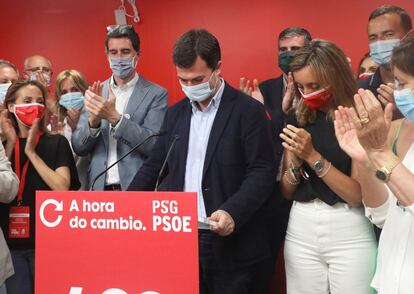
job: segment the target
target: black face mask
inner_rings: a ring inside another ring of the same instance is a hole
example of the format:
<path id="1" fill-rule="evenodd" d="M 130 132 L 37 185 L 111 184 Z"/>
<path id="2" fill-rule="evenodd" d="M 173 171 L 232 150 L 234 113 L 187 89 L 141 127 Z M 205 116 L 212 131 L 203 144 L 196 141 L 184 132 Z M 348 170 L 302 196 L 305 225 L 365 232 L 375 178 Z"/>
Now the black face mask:
<path id="1" fill-rule="evenodd" d="M 293 52 L 295 51 L 286 51 L 281 53 L 280 52 L 278 59 L 278 63 L 281 70 L 286 74 L 288 74 L 290 70 L 290 64 L 293 57 L 295 53 Z"/>

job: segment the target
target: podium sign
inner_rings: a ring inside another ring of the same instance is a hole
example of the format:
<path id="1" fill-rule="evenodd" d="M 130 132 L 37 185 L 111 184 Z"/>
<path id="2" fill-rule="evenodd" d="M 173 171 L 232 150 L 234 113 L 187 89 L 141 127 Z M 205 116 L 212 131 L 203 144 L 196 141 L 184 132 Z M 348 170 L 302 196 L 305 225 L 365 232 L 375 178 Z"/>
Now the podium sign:
<path id="1" fill-rule="evenodd" d="M 195 193 L 173 192 L 135 192 L 37 191 L 36 224 L 35 291 L 40 294 L 56 293 L 81 294 L 136 294 L 198 293 L 198 265 L 197 198 Z"/>

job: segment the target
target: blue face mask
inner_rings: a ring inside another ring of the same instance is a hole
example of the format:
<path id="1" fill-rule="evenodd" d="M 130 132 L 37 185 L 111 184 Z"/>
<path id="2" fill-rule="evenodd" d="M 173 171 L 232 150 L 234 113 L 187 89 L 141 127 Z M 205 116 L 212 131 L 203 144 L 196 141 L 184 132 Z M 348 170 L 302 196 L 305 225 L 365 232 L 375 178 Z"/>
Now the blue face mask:
<path id="1" fill-rule="evenodd" d="M 127 57 L 125 58 L 110 58 L 110 67 L 112 71 L 114 76 L 121 78 L 121 79 L 129 77 L 131 74 L 135 69 L 135 57 Z"/>
<path id="2" fill-rule="evenodd" d="M 381 65 L 386 65 L 390 63 L 393 49 L 400 44 L 400 39 L 392 39 L 388 40 L 381 40 L 374 42 L 369 45 L 370 49 L 370 57 L 371 57 L 373 61 Z"/>
<path id="3" fill-rule="evenodd" d="M 209 79 L 209 81 L 196 85 L 192 86 L 188 86 L 181 84 L 182 89 L 185 94 L 191 101 L 200 102 L 201 102 L 212 96 L 213 90 L 215 89 L 210 87 L 210 82 L 212 76 L 213 76 L 214 70 Z"/>
<path id="4" fill-rule="evenodd" d="M 406 89 L 398 90 L 394 90 L 394 96 L 395 102 L 399 110 L 400 110 L 404 117 L 412 121 L 414 121 L 414 94 L 413 90 L 409 88 L 404 88 Z M 395 87 L 397 87 L 399 82 L 395 81 Z"/>
<path id="5" fill-rule="evenodd" d="M 8 89 L 11 85 L 13 83 L 3 83 L 5 84 L 0 84 L 0 103 L 3 103 L 5 97 Z"/>
<path id="6" fill-rule="evenodd" d="M 59 102 L 60 105 L 67 109 L 72 108 L 76 109 L 80 109 L 83 107 L 84 103 L 84 97 L 82 93 L 80 92 L 71 92 L 65 94 L 60 97 Z"/>

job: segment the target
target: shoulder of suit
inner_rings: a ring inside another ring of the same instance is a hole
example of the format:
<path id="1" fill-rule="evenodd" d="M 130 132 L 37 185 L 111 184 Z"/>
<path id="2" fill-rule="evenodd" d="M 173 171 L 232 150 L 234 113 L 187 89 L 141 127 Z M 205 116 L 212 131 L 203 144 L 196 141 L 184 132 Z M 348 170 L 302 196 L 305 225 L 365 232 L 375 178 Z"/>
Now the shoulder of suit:
<path id="1" fill-rule="evenodd" d="M 150 87 L 154 90 L 160 91 L 163 92 L 167 92 L 166 88 L 163 87 L 157 84 L 146 79 L 141 75 L 140 74 L 139 78 L 141 82 L 142 85 L 144 85 L 144 87 Z"/>
<path id="2" fill-rule="evenodd" d="M 266 81 L 261 82 L 259 86 L 262 87 L 268 87 L 272 85 L 277 84 L 281 82 L 283 83 L 283 75 L 280 76 L 276 78 L 273 78 L 265 80 Z"/>
<path id="3" fill-rule="evenodd" d="M 225 99 L 233 99 L 237 102 L 235 103 L 236 107 L 249 108 L 253 107 L 254 108 L 259 107 L 259 108 L 263 107 L 262 103 L 258 102 L 257 100 L 250 96 L 237 89 L 234 88 L 227 83 L 226 82 L 226 87 L 228 87 L 227 92 L 225 87 L 225 91 L 224 89 L 222 100 Z M 225 97 L 226 94 L 229 97 Z"/>
<path id="4" fill-rule="evenodd" d="M 186 97 L 183 98 L 173 104 L 169 106 L 167 112 L 169 116 L 174 115 L 174 113 L 181 113 L 182 110 L 191 109 L 190 102 L 188 98 Z"/>

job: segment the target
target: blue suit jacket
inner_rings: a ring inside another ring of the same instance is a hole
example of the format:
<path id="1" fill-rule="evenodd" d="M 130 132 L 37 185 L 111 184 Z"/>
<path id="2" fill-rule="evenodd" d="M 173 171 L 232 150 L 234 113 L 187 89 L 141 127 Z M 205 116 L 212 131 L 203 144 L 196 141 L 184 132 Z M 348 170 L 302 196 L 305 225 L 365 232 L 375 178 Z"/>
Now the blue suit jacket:
<path id="1" fill-rule="evenodd" d="M 158 132 L 162 124 L 167 107 L 167 90 L 146 80 L 140 76 L 127 105 L 123 118 L 115 131 L 111 129 L 108 120 L 101 120 L 100 134 L 96 137 L 91 136 L 88 121 L 88 114 L 85 109 L 81 115 L 77 129 L 73 132 L 71 140 L 74 151 L 80 156 L 91 155 L 91 161 L 88 173 L 91 185 L 94 178 L 107 167 L 109 136 L 110 132 L 113 137 L 117 140 L 117 154 L 119 158 L 150 135 Z M 118 165 L 122 190 L 126 190 L 134 176 L 150 153 L 156 139 L 150 141 L 121 161 Z M 105 174 L 95 183 L 94 190 L 103 190 L 105 182 Z M 104 82 L 103 97 L 108 97 L 109 85 L 109 80 Z"/>
<path id="2" fill-rule="evenodd" d="M 276 174 L 276 163 L 272 148 L 268 123 L 263 106 L 252 98 L 226 84 L 220 104 L 213 124 L 208 143 L 203 172 L 202 188 L 206 211 L 208 216 L 218 209 L 226 210 L 233 218 L 235 222 L 235 232 L 226 237 L 215 236 L 214 245 L 215 255 L 218 264 L 224 268 L 235 268 L 255 263 L 270 256 L 269 231 L 265 221 L 269 213 L 267 203 L 270 199 L 274 187 Z M 163 184 L 165 189 L 171 191 L 183 191 L 184 186 L 190 124 L 192 111 L 190 101 L 186 98 L 169 108 L 162 128 L 167 132 L 165 136 L 159 138 L 151 155 L 137 174 L 127 190 L 153 190 L 159 172 L 170 144 L 177 134 L 179 138 L 168 160 L 167 167 Z"/>

